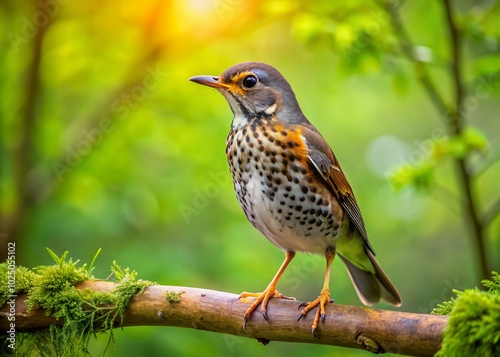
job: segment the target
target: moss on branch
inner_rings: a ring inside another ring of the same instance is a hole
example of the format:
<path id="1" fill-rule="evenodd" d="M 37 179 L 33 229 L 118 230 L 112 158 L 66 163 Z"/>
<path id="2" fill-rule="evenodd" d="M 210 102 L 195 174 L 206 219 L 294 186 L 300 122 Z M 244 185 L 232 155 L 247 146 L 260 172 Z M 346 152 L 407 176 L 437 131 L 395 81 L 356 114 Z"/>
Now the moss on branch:
<path id="1" fill-rule="evenodd" d="M 50 327 L 32 332 L 16 333 L 16 356 L 42 355 L 75 356 L 86 353 L 89 340 L 93 334 L 110 330 L 110 342 L 112 339 L 112 329 L 117 318 L 122 319 L 128 302 L 136 293 L 141 292 L 153 282 L 137 279 L 137 273 L 128 269 L 122 269 L 115 261 L 111 268 L 112 274 L 117 284 L 116 289 L 109 291 L 94 291 L 90 289 L 77 289 L 78 284 L 95 278 L 91 275 L 93 268 L 93 264 L 99 252 L 97 252 L 90 266 L 86 264 L 79 266 L 79 260 L 66 259 L 68 252 L 64 252 L 59 258 L 52 250 L 47 249 L 56 264 L 49 266 L 40 266 L 30 270 L 22 266 L 14 267 L 15 284 L 8 284 L 9 266 L 7 262 L 0 265 L 0 305 L 4 304 L 10 299 L 23 293 L 27 294 L 26 304 L 28 312 L 42 307 L 47 316 L 53 317 L 55 321 Z M 1 356 L 12 351 L 7 336 L 2 336 Z"/>
<path id="2" fill-rule="evenodd" d="M 93 262 L 88 266 L 67 258 L 67 251 L 59 257 L 49 250 L 56 264 L 32 269 L 9 266 L 8 262 L 0 264 L 0 301 L 5 305 L 0 307 L 0 316 L 9 317 L 8 302 L 15 298 L 16 346 L 16 356 L 39 355 L 76 356 L 86 354 L 90 337 L 94 334 L 110 331 L 109 342 L 113 341 L 112 328 L 130 326 L 173 326 L 193 328 L 265 340 L 287 341 L 336 345 L 373 351 L 370 346 L 377 345 L 377 352 L 389 352 L 413 355 L 431 356 L 437 352 L 439 356 L 453 355 L 458 351 L 467 351 L 467 355 L 493 356 L 498 353 L 500 330 L 500 275 L 494 272 L 492 281 L 482 282 L 490 290 L 486 292 L 476 289 L 456 292 L 457 298 L 439 305 L 434 314 L 449 314 L 450 317 L 380 310 L 333 304 L 326 307 L 329 318 L 335 316 L 335 324 L 322 327 L 320 336 L 313 338 L 310 333 L 310 321 L 296 322 L 292 314 L 300 303 L 275 299 L 271 301 L 273 316 L 267 321 L 257 316 L 252 319 L 248 332 L 243 330 L 241 318 L 248 305 L 239 300 L 237 295 L 202 289 L 156 285 L 146 288 L 154 283 L 139 279 L 136 272 L 127 268 L 123 269 L 114 261 L 111 269 L 113 281 L 95 279 L 92 275 Z M 8 348 L 9 335 L 2 335 L 1 356 L 12 351 Z M 15 285 L 7 284 L 9 273 L 15 269 Z M 8 326 L 6 319 L 0 323 L 2 331 Z M 444 328 L 450 320 L 444 334 L 444 345 L 440 351 Z"/>
<path id="3" fill-rule="evenodd" d="M 456 297 L 442 303 L 435 308 L 432 313 L 444 315 L 450 315 L 450 319 L 447 328 L 445 329 L 442 349 L 437 354 L 437 356 L 496 356 L 500 355 L 500 273 L 492 272 L 492 280 L 483 280 L 483 285 L 489 290 L 483 291 L 476 288 L 462 291 L 454 290 Z"/>

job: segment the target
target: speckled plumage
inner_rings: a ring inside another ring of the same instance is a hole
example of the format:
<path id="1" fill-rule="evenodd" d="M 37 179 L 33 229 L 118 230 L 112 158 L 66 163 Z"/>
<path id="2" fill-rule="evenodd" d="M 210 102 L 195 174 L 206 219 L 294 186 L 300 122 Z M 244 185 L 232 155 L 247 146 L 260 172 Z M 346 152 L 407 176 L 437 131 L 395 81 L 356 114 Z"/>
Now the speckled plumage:
<path id="1" fill-rule="evenodd" d="M 330 301 L 329 281 L 331 264 L 336 254 L 343 260 L 360 299 L 367 305 L 372 305 L 382 299 L 399 307 L 402 298 L 376 261 L 359 208 L 351 188 L 335 156 L 325 140 L 304 115 L 289 84 L 275 68 L 259 62 L 244 62 L 231 67 L 218 77 L 208 76 L 198 76 L 190 79 L 194 82 L 216 88 L 227 99 L 234 116 L 225 148 L 237 198 L 248 220 L 271 242 L 285 252 L 285 260 L 268 287 L 261 294 L 241 293 L 240 298 L 253 297 L 257 298 L 247 310 L 244 317 L 244 327 L 255 309 L 260 305 L 263 316 L 267 319 L 267 303 L 271 297 L 287 298 L 275 290 L 278 281 L 297 251 L 325 255 L 327 264 L 323 288 L 318 298 L 306 304 L 300 315 L 299 319 L 318 305 L 312 327 L 313 335 L 320 321 L 325 319 L 325 307 Z"/>
<path id="2" fill-rule="evenodd" d="M 239 202 L 249 221 L 266 237 L 274 244 L 283 250 L 298 251 L 323 254 L 327 245 L 334 245 L 340 229 L 349 227 L 349 221 L 344 216 L 343 211 L 337 201 L 324 185 L 318 183 L 320 179 L 309 166 L 306 147 L 297 140 L 301 137 L 300 128 L 286 128 L 273 118 L 255 117 L 250 119 L 246 125 L 238 127 L 232 127 L 227 139 L 226 152 L 233 179 L 234 188 Z"/>

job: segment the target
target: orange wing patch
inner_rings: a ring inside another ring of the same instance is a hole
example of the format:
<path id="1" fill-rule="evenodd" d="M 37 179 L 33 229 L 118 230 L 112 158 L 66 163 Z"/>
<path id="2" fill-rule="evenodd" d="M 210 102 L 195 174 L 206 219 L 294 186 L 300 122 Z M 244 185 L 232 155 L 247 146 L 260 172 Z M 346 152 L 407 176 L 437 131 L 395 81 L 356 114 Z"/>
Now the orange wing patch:
<path id="1" fill-rule="evenodd" d="M 307 164 L 308 160 L 308 149 L 300 127 L 296 127 L 292 129 L 286 129 L 280 125 L 275 125 L 273 128 L 275 141 L 281 144 L 282 149 L 287 150 L 293 150 L 298 160 L 305 165 Z"/>

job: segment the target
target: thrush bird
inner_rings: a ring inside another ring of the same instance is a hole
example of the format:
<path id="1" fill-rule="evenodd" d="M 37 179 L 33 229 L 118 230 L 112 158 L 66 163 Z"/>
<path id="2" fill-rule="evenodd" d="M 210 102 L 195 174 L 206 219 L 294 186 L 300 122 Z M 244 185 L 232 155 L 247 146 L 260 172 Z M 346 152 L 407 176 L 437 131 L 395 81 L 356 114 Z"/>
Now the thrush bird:
<path id="1" fill-rule="evenodd" d="M 336 254 L 340 257 L 347 267 L 350 278 L 361 301 L 368 306 L 382 299 L 396 306 L 401 304 L 401 296 L 376 261 L 374 251 L 369 241 L 361 213 L 352 190 L 334 154 L 323 137 L 303 114 L 291 87 L 278 70 L 264 63 L 246 62 L 232 66 L 219 76 L 197 76 L 190 78 L 191 81 L 217 89 L 227 99 L 234 116 L 226 144 L 226 153 L 237 198 L 248 220 L 272 243 L 285 252 L 285 260 L 268 286 L 262 293 L 241 293 L 240 298 L 257 297 L 246 311 L 243 325 L 245 329 L 252 313 L 259 305 L 264 318 L 268 320 L 267 305 L 270 297 L 287 298 L 276 290 L 277 283 L 296 252 L 323 254 L 326 258 L 326 271 L 323 288 L 318 298 L 303 305 L 298 320 L 319 305 L 312 324 L 312 334 L 318 327 L 319 321 L 325 319 L 325 305 L 331 302 L 329 286 L 331 264 Z"/>

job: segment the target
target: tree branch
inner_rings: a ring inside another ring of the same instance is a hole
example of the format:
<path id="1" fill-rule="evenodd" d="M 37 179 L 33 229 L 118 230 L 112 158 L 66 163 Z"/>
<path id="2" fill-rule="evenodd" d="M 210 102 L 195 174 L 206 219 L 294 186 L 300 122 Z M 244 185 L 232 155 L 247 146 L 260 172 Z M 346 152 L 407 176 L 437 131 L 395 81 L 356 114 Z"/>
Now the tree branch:
<path id="1" fill-rule="evenodd" d="M 454 134 L 458 136 L 462 133 L 463 127 L 463 120 L 460 109 L 463 101 L 463 89 L 461 77 L 460 35 L 458 30 L 454 23 L 450 0 L 443 0 L 443 3 L 445 11 L 446 24 L 448 28 L 449 34 L 451 58 L 451 71 L 454 95 L 454 106 L 453 111 L 450 116 L 450 120 L 449 124 Z"/>
<path id="2" fill-rule="evenodd" d="M 452 81 L 453 99 L 450 105 L 445 102 L 424 63 L 415 58 L 413 51 L 414 45 L 407 32 L 401 18 L 400 11 L 391 11 L 391 22 L 395 32 L 399 39 L 399 43 L 402 53 L 411 61 L 415 62 L 416 75 L 434 105 L 439 111 L 450 136 L 460 136 L 464 128 L 464 119 L 462 113 L 464 94 L 462 76 L 462 65 L 460 49 L 461 45 L 461 34 L 455 23 L 453 16 L 451 0 L 442 0 L 445 16 L 446 26 L 449 33 L 450 45 L 450 73 Z M 465 158 L 456 159 L 457 174 L 465 199 L 462 208 L 464 220 L 471 227 L 471 235 L 477 250 L 481 280 L 490 277 L 490 270 L 488 265 L 485 244 L 485 227 L 479 216 L 473 185 L 473 176 L 468 167 Z M 386 0 L 386 8 L 393 8 L 392 1 Z"/>
<path id="3" fill-rule="evenodd" d="M 395 33 L 399 39 L 399 44 L 401 52 L 406 56 L 408 60 L 415 63 L 415 70 L 416 76 L 424 88 L 431 101 L 439 112 L 440 113 L 445 113 L 448 111 L 448 107 L 438 90 L 437 87 L 424 63 L 416 58 L 414 52 L 414 45 L 401 19 L 400 10 L 391 11 L 391 23 Z M 387 1 L 384 8 L 393 8 L 391 1 Z"/>
<path id="4" fill-rule="evenodd" d="M 326 308 L 326 318 L 313 338 L 310 330 L 313 318 L 311 314 L 297 322 L 299 302 L 272 298 L 268 305 L 269 321 L 264 320 L 260 313 L 253 314 L 247 325 L 247 333 L 243 329 L 243 315 L 249 305 L 247 301 L 240 300 L 238 295 L 210 290 L 184 287 L 154 285 L 147 288 L 144 293 L 138 293 L 130 300 L 122 321 L 118 319 L 113 327 L 142 326 L 170 326 L 190 328 L 222 333 L 256 339 L 260 342 L 266 344 L 270 341 L 283 341 L 333 345 L 367 350 L 376 353 L 387 352 L 418 356 L 432 356 L 441 346 L 442 334 L 448 320 L 448 316 L 442 316 L 380 310 L 335 304 L 329 304 Z M 28 312 L 26 305 L 26 294 L 21 294 L 16 300 L 15 328 L 17 332 L 46 328 L 53 324 L 64 324 L 47 315 L 45 310 L 39 309 Z M 102 281 L 85 281 L 76 288 L 109 292 L 117 287 L 114 283 Z M 165 292 L 181 293 L 179 302 L 167 302 Z M 0 329 L 7 332 L 10 323 L 5 317 L 0 322 Z M 9 306 L 2 306 L 0 310 L 0 316 L 7 317 Z"/>
<path id="5" fill-rule="evenodd" d="M 446 22 L 448 28 L 450 40 L 451 64 L 451 72 L 454 94 L 454 102 L 449 117 L 449 125 L 451 130 L 456 136 L 460 136 L 463 130 L 464 125 L 462 113 L 464 94 L 462 80 L 462 72 L 460 48 L 461 42 L 461 38 L 460 33 L 455 24 L 453 17 L 452 8 L 450 0 L 443 0 L 445 12 Z M 490 275 L 490 270 L 488 266 L 485 245 L 485 232 L 484 227 L 479 216 L 472 185 L 472 177 L 467 167 L 467 163 L 465 158 L 457 158 L 458 173 L 465 196 L 466 201 L 464 207 L 465 219 L 468 220 L 471 227 L 479 258 L 480 274 L 482 279 L 487 279 Z"/>

